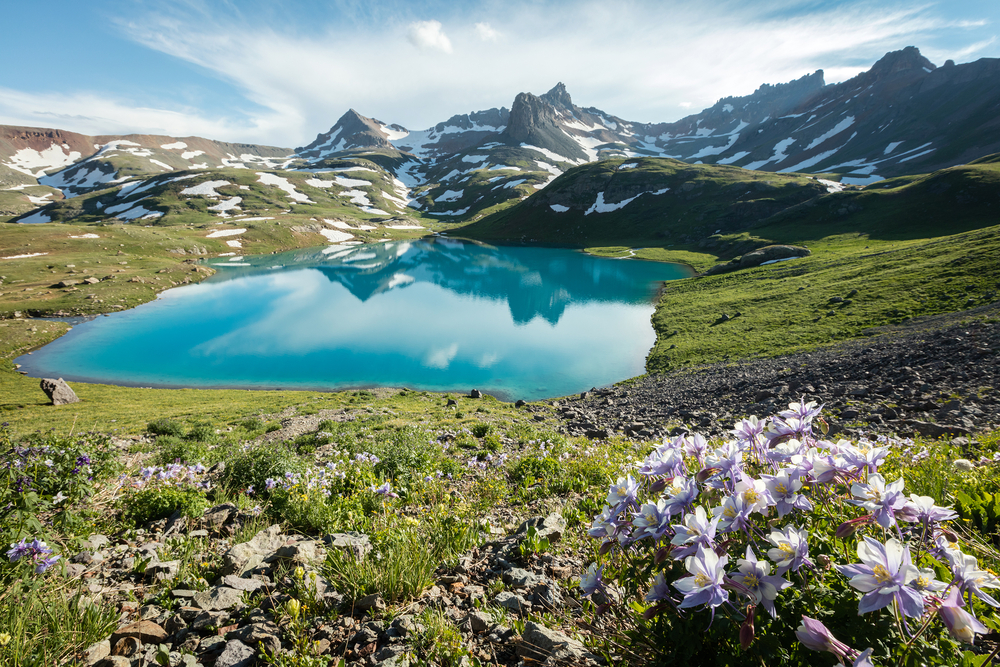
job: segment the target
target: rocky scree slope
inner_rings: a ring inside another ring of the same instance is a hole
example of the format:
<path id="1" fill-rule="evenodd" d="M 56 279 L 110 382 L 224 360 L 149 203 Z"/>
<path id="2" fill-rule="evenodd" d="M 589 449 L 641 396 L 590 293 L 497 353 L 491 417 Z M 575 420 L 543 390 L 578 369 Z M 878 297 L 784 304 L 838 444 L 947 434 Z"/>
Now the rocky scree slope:
<path id="1" fill-rule="evenodd" d="M 955 438 L 967 445 L 975 432 L 1000 427 L 1000 302 L 971 310 L 928 318 L 874 332 L 871 337 L 830 346 L 806 353 L 712 365 L 660 375 L 650 375 L 558 402 L 566 433 L 602 438 L 619 431 L 634 437 L 661 438 L 688 430 L 718 437 L 745 415 L 767 416 L 802 398 L 826 405 L 825 415 L 832 426 L 831 434 L 890 433 Z M 667 422 L 679 420 L 684 426 L 667 428 Z"/>

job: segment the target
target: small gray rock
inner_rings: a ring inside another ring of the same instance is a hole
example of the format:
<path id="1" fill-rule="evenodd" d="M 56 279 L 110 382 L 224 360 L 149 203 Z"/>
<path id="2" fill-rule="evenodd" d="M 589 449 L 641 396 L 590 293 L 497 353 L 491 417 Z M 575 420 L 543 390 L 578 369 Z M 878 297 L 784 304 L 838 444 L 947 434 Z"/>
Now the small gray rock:
<path id="1" fill-rule="evenodd" d="M 87 667 L 91 667 L 110 655 L 111 651 L 111 644 L 109 638 L 91 645 L 82 654 L 83 664 Z"/>
<path id="2" fill-rule="evenodd" d="M 328 549 L 334 549 L 352 552 L 359 560 L 364 558 L 373 549 L 368 535 L 358 532 L 346 532 L 342 533 L 327 534 L 323 537 L 323 541 Z"/>
<path id="3" fill-rule="evenodd" d="M 530 610 L 530 606 L 522 597 L 509 591 L 503 591 L 496 596 L 495 603 L 500 607 L 519 614 Z"/>
<path id="4" fill-rule="evenodd" d="M 216 587 L 210 590 L 197 593 L 193 599 L 194 605 L 209 611 L 217 611 L 241 607 L 244 606 L 243 599 L 243 591 L 223 586 L 224 587 Z"/>
<path id="5" fill-rule="evenodd" d="M 255 651 L 237 639 L 233 639 L 227 641 L 224 649 L 216 661 L 216 667 L 251 667 L 255 661 Z"/>

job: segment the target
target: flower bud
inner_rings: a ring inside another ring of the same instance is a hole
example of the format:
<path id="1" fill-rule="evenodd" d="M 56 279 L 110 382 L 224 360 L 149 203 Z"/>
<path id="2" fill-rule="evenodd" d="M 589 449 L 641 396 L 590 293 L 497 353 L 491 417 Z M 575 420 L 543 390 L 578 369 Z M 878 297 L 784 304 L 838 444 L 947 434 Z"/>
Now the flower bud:
<path id="1" fill-rule="evenodd" d="M 663 546 L 656 550 L 654 554 L 654 564 L 659 565 L 666 560 L 669 555 L 671 548 L 670 546 Z"/>
<path id="2" fill-rule="evenodd" d="M 301 610 L 301 606 L 300 602 L 296 598 L 292 598 L 285 603 L 285 610 L 293 619 L 297 619 Z"/>
<path id="3" fill-rule="evenodd" d="M 699 483 L 703 483 L 709 478 L 720 470 L 719 468 L 713 468 L 709 467 L 704 469 L 697 473 L 696 479 Z"/>
<path id="4" fill-rule="evenodd" d="M 831 560 L 828 555 L 824 554 L 820 554 L 817 559 L 819 566 L 824 569 L 829 569 L 831 565 Z"/>
<path id="5" fill-rule="evenodd" d="M 741 626 L 739 635 L 741 648 L 746 652 L 751 644 L 755 634 L 754 621 L 754 606 L 748 604 L 746 618 L 744 622 Z"/>
<path id="6" fill-rule="evenodd" d="M 599 550 L 599 555 L 606 555 L 611 549 L 616 542 L 612 540 L 608 540 L 603 542 Z"/>
<path id="7" fill-rule="evenodd" d="M 666 478 L 659 478 L 651 484 L 650 489 L 650 493 L 657 494 L 661 492 L 667 487 L 671 480 Z"/>
<path id="8" fill-rule="evenodd" d="M 296 580 L 302 580 L 304 576 L 304 570 L 301 566 L 297 566 L 293 571 L 293 575 Z"/>

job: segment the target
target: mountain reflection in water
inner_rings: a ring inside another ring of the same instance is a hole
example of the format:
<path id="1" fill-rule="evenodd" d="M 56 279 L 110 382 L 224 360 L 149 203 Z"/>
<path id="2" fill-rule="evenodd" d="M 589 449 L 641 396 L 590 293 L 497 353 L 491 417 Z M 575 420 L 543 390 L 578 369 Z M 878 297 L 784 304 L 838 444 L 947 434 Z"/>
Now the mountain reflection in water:
<path id="1" fill-rule="evenodd" d="M 560 396 L 642 373 L 645 356 L 655 339 L 649 323 L 657 283 L 690 275 L 683 266 L 649 262 L 601 259 L 570 250 L 490 246 L 440 239 L 307 249 L 274 255 L 212 259 L 209 263 L 219 272 L 203 283 L 165 292 L 157 301 L 81 325 L 56 342 L 19 360 L 30 374 L 134 385 L 330 389 L 367 386 L 400 386 L 443 391 L 466 391 L 475 387 L 506 399 Z"/>

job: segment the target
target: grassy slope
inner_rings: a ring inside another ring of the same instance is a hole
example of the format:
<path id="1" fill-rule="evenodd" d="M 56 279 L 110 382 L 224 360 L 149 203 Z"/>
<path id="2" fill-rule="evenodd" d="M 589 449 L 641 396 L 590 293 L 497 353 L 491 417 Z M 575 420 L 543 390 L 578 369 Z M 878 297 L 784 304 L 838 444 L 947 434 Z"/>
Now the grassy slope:
<path id="1" fill-rule="evenodd" d="M 870 327 L 900 322 L 908 318 L 966 309 L 994 301 L 1000 286 L 1000 226 L 943 237 L 892 242 L 873 240 L 861 234 L 836 235 L 810 243 L 811 257 L 723 275 L 677 281 L 666 286 L 653 318 L 658 340 L 646 361 L 649 371 L 661 371 L 687 364 L 733 360 L 753 356 L 770 356 L 811 348 L 833 341 L 859 337 Z M 723 323 L 715 323 L 723 312 L 733 317 L 738 311 L 742 315 Z M 833 296 L 845 299 L 844 303 L 831 303 Z"/>
<path id="2" fill-rule="evenodd" d="M 745 171 L 731 166 L 691 165 L 673 159 L 653 158 L 607 160 L 572 169 L 531 198 L 463 227 L 460 233 L 485 240 L 505 240 L 581 247 L 632 245 L 657 247 L 690 246 L 718 231 L 739 231 L 757 220 L 825 193 L 825 188 L 804 176 Z M 585 214 L 603 191 L 605 203 L 618 202 L 642 194 L 670 188 L 661 195 L 643 194 L 619 211 Z M 570 211 L 554 212 L 551 205 L 569 207 Z M 634 168 L 619 169 L 623 164 L 637 164 Z"/>

